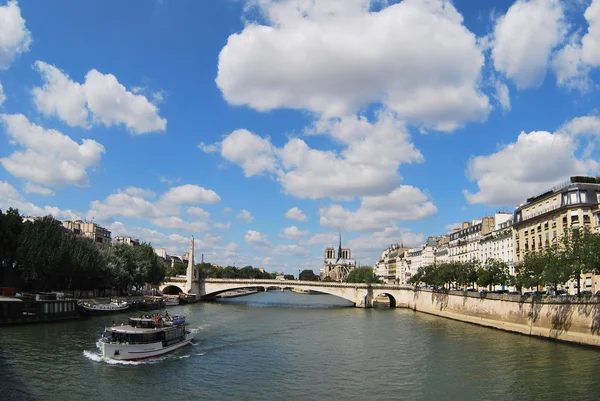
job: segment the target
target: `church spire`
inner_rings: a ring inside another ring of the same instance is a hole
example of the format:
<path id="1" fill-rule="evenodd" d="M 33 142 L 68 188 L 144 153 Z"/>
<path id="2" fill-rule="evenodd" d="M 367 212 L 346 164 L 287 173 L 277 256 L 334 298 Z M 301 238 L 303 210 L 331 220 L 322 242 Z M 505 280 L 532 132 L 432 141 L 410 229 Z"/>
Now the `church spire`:
<path id="1" fill-rule="evenodd" d="M 338 256 L 338 261 L 341 257 L 342 259 L 342 250 L 341 235 L 341 231 L 340 231 L 339 235 L 339 239 Z"/>

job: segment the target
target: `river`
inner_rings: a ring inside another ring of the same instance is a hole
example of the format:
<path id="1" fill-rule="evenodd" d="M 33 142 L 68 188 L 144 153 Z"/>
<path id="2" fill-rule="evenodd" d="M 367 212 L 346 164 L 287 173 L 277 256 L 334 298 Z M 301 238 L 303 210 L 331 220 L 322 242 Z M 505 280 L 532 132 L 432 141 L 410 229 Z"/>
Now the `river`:
<path id="1" fill-rule="evenodd" d="M 328 295 L 305 295 L 288 292 L 271 291 L 212 303 L 200 303 L 169 308 L 170 314 L 185 313 L 196 336 L 196 342 L 162 358 L 139 362 L 112 363 L 99 358 L 95 344 L 105 325 L 127 321 L 127 314 L 91 318 L 79 321 L 6 327 L 0 329 L 0 400 L 137 400 L 162 398 L 176 400 L 335 400 L 595 400 L 600 392 L 600 350 L 560 343 L 508 333 L 401 309 L 361 309 L 349 307 L 347 302 Z"/>

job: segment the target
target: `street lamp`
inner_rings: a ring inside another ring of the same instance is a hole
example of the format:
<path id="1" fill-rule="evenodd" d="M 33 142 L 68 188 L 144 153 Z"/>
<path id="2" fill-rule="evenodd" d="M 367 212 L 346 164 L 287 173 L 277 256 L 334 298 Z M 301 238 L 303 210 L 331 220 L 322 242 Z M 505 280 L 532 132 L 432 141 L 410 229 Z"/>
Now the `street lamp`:
<path id="1" fill-rule="evenodd" d="M 300 269 L 298 269 L 298 281 L 300 281 Z"/>

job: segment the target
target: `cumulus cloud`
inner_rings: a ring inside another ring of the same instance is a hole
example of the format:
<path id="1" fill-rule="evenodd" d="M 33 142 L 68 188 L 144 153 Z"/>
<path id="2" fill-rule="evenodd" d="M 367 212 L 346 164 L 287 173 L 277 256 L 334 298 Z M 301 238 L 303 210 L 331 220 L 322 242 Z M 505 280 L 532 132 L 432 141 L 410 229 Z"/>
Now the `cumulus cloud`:
<path id="1" fill-rule="evenodd" d="M 0 7 L 0 69 L 6 69 L 10 66 L 17 55 L 28 51 L 32 40 L 30 31 L 25 26 L 26 21 L 22 18 L 20 9 L 18 5 L 17 1 L 10 1 L 5 5 Z"/>
<path id="2" fill-rule="evenodd" d="M 392 225 L 398 221 L 418 220 L 435 214 L 438 210 L 429 199 L 427 195 L 417 188 L 404 185 L 397 188 L 387 195 L 363 197 L 359 209 L 353 212 L 338 204 L 334 204 L 320 209 L 320 223 L 323 227 L 340 229 L 346 231 L 370 231 Z"/>
<path id="3" fill-rule="evenodd" d="M 219 203 L 221 199 L 219 195 L 215 191 L 191 184 L 183 185 L 171 188 L 164 194 L 163 194 L 159 200 L 160 203 L 169 205 L 192 204 L 202 203 L 211 204 Z"/>
<path id="4" fill-rule="evenodd" d="M 408 229 L 392 225 L 372 233 L 363 235 L 347 241 L 347 246 L 351 248 L 354 257 L 358 259 L 364 265 L 368 264 L 373 265 L 379 258 L 381 252 L 392 244 L 402 244 L 409 247 L 416 246 L 423 244 L 425 240 L 425 236 L 420 233 L 414 233 Z"/>
<path id="5" fill-rule="evenodd" d="M 285 217 L 292 220 L 301 221 L 306 221 L 307 219 L 306 215 L 298 208 L 297 207 L 293 207 L 286 212 Z"/>
<path id="6" fill-rule="evenodd" d="M 556 73 L 557 83 L 561 86 L 587 91 L 590 87 L 590 80 L 588 75 L 592 68 L 596 68 L 600 66 L 600 0 L 593 0 L 586 10 L 584 16 L 588 24 L 588 30 L 582 37 L 576 34 L 572 36 L 571 40 L 567 43 L 558 51 L 553 60 L 553 67 Z"/>
<path id="7" fill-rule="evenodd" d="M 56 194 L 51 189 L 34 184 L 28 182 L 28 183 L 25 184 L 24 189 L 25 193 L 29 194 L 32 193 L 44 196 L 53 196 Z"/>
<path id="8" fill-rule="evenodd" d="M 252 222 L 254 219 L 254 218 L 248 210 L 242 209 L 236 216 L 237 219 L 240 220 L 244 221 L 248 223 Z"/>
<path id="9" fill-rule="evenodd" d="M 0 159 L 0 162 L 9 173 L 16 177 L 33 182 L 53 187 L 63 187 L 67 185 L 74 185 L 82 187 L 89 185 L 89 178 L 87 170 L 98 164 L 105 149 L 100 143 L 90 139 L 85 139 L 79 144 L 60 132 L 52 129 L 48 130 L 32 123 L 22 114 L 13 115 L 1 114 L 0 119 L 5 124 L 6 132 L 16 144 L 23 146 L 24 150 L 16 151 L 5 158 Z"/>
<path id="10" fill-rule="evenodd" d="M 506 14 L 497 20 L 495 25 L 492 42 L 492 57 L 496 71 L 502 72 L 505 76 L 513 81 L 520 90 L 540 86 L 545 77 L 552 50 L 562 42 L 567 32 L 563 9 L 559 0 L 517 0 L 508 10 Z"/>
<path id="11" fill-rule="evenodd" d="M 307 241 L 305 245 L 332 245 L 338 242 L 338 233 L 331 232 L 329 233 L 318 233 L 314 235 Z"/>
<path id="12" fill-rule="evenodd" d="M 113 74 L 103 74 L 94 69 L 90 70 L 86 75 L 85 82 L 81 84 L 72 80 L 68 75 L 56 67 L 42 61 L 37 61 L 34 66 L 41 75 L 44 85 L 33 89 L 32 93 L 37 110 L 48 116 L 56 116 L 71 126 L 77 126 L 89 128 L 92 124 L 102 124 L 108 127 L 116 125 L 124 125 L 128 131 L 135 135 L 166 130 L 167 120 L 159 116 L 157 107 L 144 96 L 127 90 Z"/>
<path id="13" fill-rule="evenodd" d="M 81 219 L 81 214 L 71 210 L 63 210 L 57 207 L 49 206 L 39 207 L 23 199 L 20 193 L 11 185 L 5 181 L 0 181 L 0 209 L 5 210 L 11 207 L 18 209 L 21 214 L 27 216 L 42 216 L 51 215 L 58 219 L 67 220 Z"/>
<path id="14" fill-rule="evenodd" d="M 207 230 L 209 226 L 205 221 L 188 222 L 181 219 L 179 215 L 183 205 L 190 205 L 200 203 L 213 203 L 221 198 L 214 191 L 195 185 L 186 184 L 178 187 L 171 188 L 155 200 L 156 194 L 152 191 L 140 188 L 130 187 L 110 195 L 104 201 L 92 200 L 88 216 L 103 221 L 113 221 L 116 216 L 151 220 L 151 223 L 160 227 L 171 229 L 180 229 L 190 232 Z M 211 216 L 202 209 L 195 207 L 187 207 L 188 214 L 197 216 L 205 220 Z"/>
<path id="15" fill-rule="evenodd" d="M 391 112 L 381 111 L 375 116 L 375 121 L 371 122 L 365 117 L 358 116 L 323 120 L 317 122 L 307 130 L 307 134 L 327 136 L 344 149 L 340 151 L 311 149 L 304 140 L 299 138 L 292 138 L 281 148 L 276 148 L 266 139 L 247 131 L 240 135 L 240 130 L 235 131 L 224 139 L 221 146 L 223 157 L 243 168 L 246 176 L 256 175 L 266 172 L 273 172 L 287 194 L 300 198 L 316 199 L 325 197 L 342 198 L 369 195 L 377 195 L 387 193 L 397 187 L 401 180 L 397 170 L 401 163 L 423 162 L 423 156 L 410 141 L 410 134 L 403 123 Z"/>
<path id="16" fill-rule="evenodd" d="M 188 207 L 187 212 L 189 215 L 193 215 L 201 218 L 206 220 L 210 219 L 210 213 L 199 207 Z"/>
<path id="17" fill-rule="evenodd" d="M 575 156 L 579 144 L 574 137 L 569 135 L 565 131 L 554 133 L 539 131 L 534 131 L 529 133 L 522 132 L 518 137 L 516 142 L 505 145 L 497 152 L 490 155 L 473 157 L 469 162 L 467 172 L 468 179 L 476 182 L 479 188 L 479 192 L 473 193 L 466 190 L 463 192 L 469 204 L 484 204 L 488 206 L 512 206 L 523 201 L 529 196 L 546 190 L 573 175 L 583 175 L 598 171 L 599 163 L 589 158 Z M 565 127 L 577 127 L 577 122 L 572 122 Z"/>
<path id="18" fill-rule="evenodd" d="M 484 121 L 490 110 L 489 99 L 479 88 L 480 71 L 484 63 L 484 57 L 474 34 L 463 25 L 463 18 L 449 0 L 406 0 L 374 12 L 369 10 L 370 0 L 344 1 L 342 7 L 330 1 L 283 0 L 255 2 L 266 21 L 248 23 L 240 33 L 232 34 L 219 54 L 217 84 L 229 104 L 246 105 L 261 111 L 282 108 L 307 109 L 329 117 L 350 115 L 371 104 L 383 104 L 404 119 L 448 132 L 470 121 Z"/>
<path id="19" fill-rule="evenodd" d="M 267 235 L 254 230 L 248 230 L 245 235 L 245 239 L 246 243 L 256 250 L 262 252 L 268 252 L 274 248 L 273 242 L 269 241 Z"/>
<path id="20" fill-rule="evenodd" d="M 283 238 L 290 239 L 298 239 L 303 237 L 309 234 L 308 230 L 302 231 L 304 230 L 300 230 L 295 226 L 291 226 L 283 229 L 279 236 Z"/>

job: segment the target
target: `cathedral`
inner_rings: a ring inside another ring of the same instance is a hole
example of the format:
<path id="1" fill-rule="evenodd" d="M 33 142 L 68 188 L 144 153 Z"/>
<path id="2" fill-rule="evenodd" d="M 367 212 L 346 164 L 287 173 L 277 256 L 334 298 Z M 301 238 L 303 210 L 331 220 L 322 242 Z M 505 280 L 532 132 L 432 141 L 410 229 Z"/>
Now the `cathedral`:
<path id="1" fill-rule="evenodd" d="M 324 258 L 324 264 L 321 270 L 321 280 L 329 280 L 338 282 L 342 282 L 346 281 L 349 274 L 356 266 L 356 261 L 351 256 L 351 252 L 349 248 L 343 248 L 341 241 L 341 232 L 340 237 L 339 244 L 336 257 L 336 251 L 334 247 L 329 247 L 325 249 Z"/>

